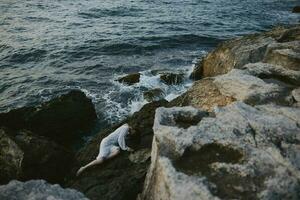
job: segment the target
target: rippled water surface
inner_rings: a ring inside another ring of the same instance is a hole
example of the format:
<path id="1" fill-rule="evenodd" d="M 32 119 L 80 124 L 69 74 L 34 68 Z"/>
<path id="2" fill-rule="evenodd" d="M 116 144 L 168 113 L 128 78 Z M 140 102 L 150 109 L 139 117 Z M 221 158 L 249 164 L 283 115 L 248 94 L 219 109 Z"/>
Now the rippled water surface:
<path id="1" fill-rule="evenodd" d="M 109 122 L 117 120 L 125 116 L 143 102 L 141 92 L 148 88 L 162 87 L 169 95 L 180 93 L 188 86 L 188 81 L 185 85 L 168 87 L 159 82 L 158 78 L 150 74 L 148 70 L 157 69 L 182 70 L 188 73 L 194 60 L 215 46 L 222 40 L 236 36 L 268 29 L 277 24 L 292 24 L 299 21 L 299 16 L 290 12 L 298 1 L 286 0 L 178 0 L 55 0 L 50 1 L 38 0 L 1 0 L 0 8 L 0 111 L 5 111 L 12 108 L 35 104 L 77 87 L 93 98 L 98 114 L 103 122 Z M 127 73 L 142 71 L 142 82 L 134 86 L 126 87 L 113 81 L 117 77 Z"/>

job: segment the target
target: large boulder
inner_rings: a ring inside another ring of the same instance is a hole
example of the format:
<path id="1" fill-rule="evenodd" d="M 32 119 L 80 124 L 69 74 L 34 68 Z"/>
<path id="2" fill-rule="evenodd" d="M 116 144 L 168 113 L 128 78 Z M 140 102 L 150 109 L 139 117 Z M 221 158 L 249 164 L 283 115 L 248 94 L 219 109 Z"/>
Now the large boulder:
<path id="1" fill-rule="evenodd" d="M 0 160 L 1 178 L 0 180 L 2 184 L 6 183 L 10 180 L 15 179 L 21 180 L 40 179 L 44 179 L 52 183 L 63 183 L 67 174 L 69 174 L 70 168 L 74 158 L 73 153 L 62 146 L 44 137 L 35 135 L 29 131 L 21 130 L 23 131 L 13 131 L 1 128 L 0 131 Z"/>
<path id="2" fill-rule="evenodd" d="M 84 93 L 78 90 L 74 90 L 66 94 L 34 107 L 25 107 L 13 110 L 6 113 L 0 113 L 0 126 L 4 126 L 14 130 L 27 129 L 39 135 L 45 136 L 61 144 L 71 144 L 74 140 L 78 138 L 78 134 L 82 132 L 87 131 L 92 127 L 97 117 L 94 106 L 91 99 L 87 98 Z"/>
<path id="3" fill-rule="evenodd" d="M 73 189 L 65 189 L 61 187 L 58 185 L 52 185 L 48 183 L 43 180 L 32 180 L 27 182 L 11 181 L 9 184 L 0 186 L 0 199 L 3 200 L 25 200 L 34 199 L 38 200 L 42 199 L 55 200 L 88 200 L 83 194 Z"/>
<path id="4" fill-rule="evenodd" d="M 73 177 L 67 185 L 84 193 L 88 198 L 98 200 L 104 199 L 107 200 L 111 199 L 115 200 L 132 199 L 136 199 L 137 195 L 142 192 L 143 184 L 148 167 L 150 163 L 149 158 L 149 153 L 151 146 L 153 136 L 153 132 L 152 128 L 154 119 L 155 109 L 161 106 L 166 106 L 168 102 L 164 100 L 148 103 L 139 111 L 135 113 L 126 120 L 108 129 L 103 131 L 97 135 L 84 147 L 80 151 L 77 156 L 78 163 L 74 165 L 73 172 L 75 173 L 81 165 L 84 165 L 95 159 L 99 151 L 99 146 L 102 139 L 124 123 L 128 123 L 133 129 L 132 136 L 132 140 L 128 145 L 135 149 L 134 153 L 123 152 L 115 158 L 107 161 L 99 166 L 96 166 L 86 171 L 79 177 Z"/>
<path id="5" fill-rule="evenodd" d="M 239 69 L 248 63 L 265 62 L 278 65 L 286 65 L 285 67 L 293 69 L 298 69 L 299 63 L 299 41 L 297 42 L 300 38 L 300 25 L 288 28 L 278 27 L 268 32 L 257 34 L 249 35 L 223 42 L 214 50 L 206 56 L 197 64 L 192 73 L 192 77 L 196 77 L 196 80 L 203 77 L 211 77 L 224 74 L 235 68 Z M 280 43 L 292 42 L 294 44 L 280 44 Z M 286 46 L 290 46 L 293 45 L 293 48 Z"/>
<path id="6" fill-rule="evenodd" d="M 124 83 L 128 85 L 132 85 L 139 82 L 140 80 L 140 73 L 132 73 L 134 74 L 129 74 L 122 77 L 116 80 L 119 82 Z"/>
<path id="7" fill-rule="evenodd" d="M 190 126 L 183 127 L 174 119 L 183 117 L 182 113 L 189 118 L 194 118 L 200 110 L 189 108 L 159 108 L 156 112 L 154 128 L 154 137 L 151 156 L 151 165 L 147 175 L 143 192 L 138 198 L 146 200 L 167 199 L 173 200 L 190 199 L 290 199 L 299 199 L 300 181 L 299 155 L 300 151 L 299 144 L 300 139 L 299 134 L 300 110 L 287 107 L 268 105 L 253 107 L 239 101 L 223 108 L 215 109 L 215 117 L 206 117 L 198 119 L 198 123 L 190 124 Z"/>

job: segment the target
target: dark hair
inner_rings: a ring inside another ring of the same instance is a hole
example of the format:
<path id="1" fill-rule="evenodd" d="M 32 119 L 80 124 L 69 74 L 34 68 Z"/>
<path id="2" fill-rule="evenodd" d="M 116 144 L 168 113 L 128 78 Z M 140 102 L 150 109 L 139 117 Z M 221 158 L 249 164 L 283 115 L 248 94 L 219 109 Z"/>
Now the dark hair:
<path id="1" fill-rule="evenodd" d="M 129 134 L 128 133 L 125 137 L 125 144 L 129 147 L 134 149 L 137 148 L 138 144 L 138 140 L 139 142 L 138 138 L 139 138 L 137 134 L 134 134 L 134 131 L 130 131 Z M 133 130 L 132 128 L 131 130 Z"/>

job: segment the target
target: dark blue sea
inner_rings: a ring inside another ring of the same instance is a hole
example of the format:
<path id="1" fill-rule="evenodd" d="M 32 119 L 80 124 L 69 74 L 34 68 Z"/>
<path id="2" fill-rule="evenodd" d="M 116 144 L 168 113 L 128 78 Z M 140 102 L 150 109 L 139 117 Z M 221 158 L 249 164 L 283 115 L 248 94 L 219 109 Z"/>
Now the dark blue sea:
<path id="1" fill-rule="evenodd" d="M 149 72 L 154 69 L 184 72 L 187 76 L 196 60 L 213 48 L 222 40 L 251 33 L 267 30 L 278 24 L 295 24 L 300 20 L 299 15 L 291 13 L 292 8 L 300 1 L 292 0 L 79 0 L 0 0 L 0 112 L 27 105 L 34 105 L 66 92 L 72 89 L 80 89 L 93 99 L 101 122 L 105 124 L 118 121 L 138 109 L 146 102 L 143 98 L 142 92 L 148 89 L 159 87 L 165 91 L 166 99 L 170 100 L 186 90 L 192 84 L 188 79 L 180 86 L 167 86 L 160 82 L 158 77 Z M 133 86 L 125 86 L 114 81 L 117 77 L 134 72 L 142 72 L 141 82 Z"/>

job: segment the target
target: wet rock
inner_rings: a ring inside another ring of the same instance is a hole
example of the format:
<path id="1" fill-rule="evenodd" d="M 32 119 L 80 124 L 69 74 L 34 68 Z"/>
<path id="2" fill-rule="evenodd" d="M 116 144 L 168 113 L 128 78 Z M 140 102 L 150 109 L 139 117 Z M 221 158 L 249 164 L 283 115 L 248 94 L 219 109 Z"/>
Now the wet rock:
<path id="1" fill-rule="evenodd" d="M 62 188 L 58 185 L 53 185 L 49 184 L 43 180 L 32 180 L 27 182 L 11 181 L 9 184 L 0 186 L 0 199 L 4 200 L 15 199 L 21 200 L 36 199 L 63 200 L 65 199 L 88 200 L 83 194 L 73 189 L 64 189 Z"/>
<path id="2" fill-rule="evenodd" d="M 236 100 L 232 97 L 223 95 L 215 84 L 213 78 L 206 78 L 195 82 L 191 88 L 185 93 L 172 101 L 169 104 L 170 107 L 175 106 L 192 106 L 196 108 L 203 109 L 207 111 L 212 111 L 215 106 L 223 106 L 227 105 L 231 103 Z"/>
<path id="3" fill-rule="evenodd" d="M 78 138 L 78 134 L 89 130 L 94 124 L 97 117 L 94 106 L 91 99 L 87 98 L 83 92 L 75 90 L 35 107 L 25 107 L 13 110 L 6 113 L 0 113 L 0 126 L 4 126 L 14 130 L 27 129 L 39 135 L 45 136 L 62 144 L 69 144 Z"/>
<path id="4" fill-rule="evenodd" d="M 180 73 L 180 74 L 168 72 L 165 72 L 160 74 L 160 78 L 162 81 L 164 83 L 168 85 L 179 84 L 183 82 L 184 76 L 184 75 Z"/>
<path id="5" fill-rule="evenodd" d="M 164 94 L 163 90 L 159 88 L 154 88 L 156 89 L 147 90 L 149 91 L 144 92 L 143 97 L 144 95 L 144 100 L 145 98 L 148 102 L 157 101 L 163 99 L 164 95 Z"/>
<path id="6" fill-rule="evenodd" d="M 298 125 L 300 118 L 300 111 L 282 106 L 264 105 L 253 107 L 238 101 L 226 107 L 215 109 L 215 117 L 204 117 L 198 124 L 185 129 L 180 128 L 167 119 L 174 118 L 178 115 L 178 110 L 192 115 L 199 110 L 182 108 L 157 108 L 154 127 L 154 137 L 151 156 L 151 165 L 147 175 L 143 192 L 140 196 L 140 199 L 254 199 L 299 199 L 300 181 L 299 165 L 296 155 L 300 154 L 298 146 L 300 129 Z"/>
<path id="7" fill-rule="evenodd" d="M 69 172 L 72 163 L 74 158 L 73 154 L 68 150 L 52 141 L 49 141 L 46 137 L 37 136 L 28 131 L 23 130 L 17 132 L 5 129 L 0 129 L 0 138 L 1 152 L 0 165 L 2 178 L 0 179 L 2 183 L 6 183 L 10 180 L 15 179 L 21 180 L 40 179 L 44 179 L 53 183 L 63 183 L 65 177 Z"/>
<path id="8" fill-rule="evenodd" d="M 300 13 L 300 6 L 295 6 L 292 11 L 294 13 Z"/>
<path id="9" fill-rule="evenodd" d="M 139 82 L 140 80 L 140 73 L 132 73 L 134 74 L 129 74 L 125 76 L 118 79 L 116 80 L 119 82 L 124 83 L 128 85 L 132 85 Z"/>
<path id="10" fill-rule="evenodd" d="M 189 78 L 193 80 L 200 80 L 202 78 L 203 74 L 203 61 L 201 58 L 201 61 L 197 62 L 199 63 L 196 63 L 192 72 L 193 73 L 191 73 Z"/>
<path id="11" fill-rule="evenodd" d="M 133 147 L 136 151 L 132 155 L 127 152 L 123 152 L 115 158 L 107 161 L 103 164 L 90 169 L 85 172 L 78 178 L 73 177 L 73 179 L 68 181 L 68 186 L 83 192 L 89 199 L 112 199 L 116 200 L 127 199 L 136 199 L 137 195 L 142 191 L 144 179 L 150 162 L 145 152 L 150 151 L 153 135 L 153 130 L 152 130 L 155 112 L 155 109 L 161 106 L 166 106 L 168 102 L 164 100 L 148 103 L 139 111 L 135 113 L 125 121 L 96 135 L 77 155 L 78 163 L 74 165 L 74 174 L 80 165 L 86 164 L 91 161 L 97 156 L 99 149 L 99 145 L 102 139 L 124 123 L 128 123 L 133 128 L 131 140 L 126 142 L 128 146 Z"/>
<path id="12" fill-rule="evenodd" d="M 24 158 L 24 154 L 23 152 L 17 144 L 9 137 L 4 129 L 0 129 L 0 172 L 1 170 L 0 177 L 0 184 L 4 184 L 8 182 L 9 180 L 16 179 L 20 178 L 20 177 L 22 173 L 22 162 Z"/>

